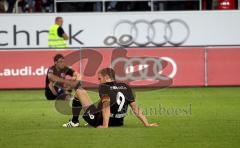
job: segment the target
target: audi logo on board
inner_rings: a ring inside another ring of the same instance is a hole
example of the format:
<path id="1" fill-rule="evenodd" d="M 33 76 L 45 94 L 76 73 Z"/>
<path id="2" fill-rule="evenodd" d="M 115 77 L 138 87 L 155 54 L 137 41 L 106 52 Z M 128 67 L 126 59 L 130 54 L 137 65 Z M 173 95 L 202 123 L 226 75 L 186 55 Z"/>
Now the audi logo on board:
<path id="1" fill-rule="evenodd" d="M 123 62 L 124 66 L 123 67 L 125 72 L 125 76 L 121 76 L 116 73 L 116 79 L 121 81 L 134 80 L 166 80 L 173 79 L 177 72 L 177 65 L 175 61 L 172 58 L 168 57 L 161 57 L 157 58 L 149 57 L 142 58 L 144 57 L 135 57 L 127 58 L 123 57 L 119 57 L 112 61 L 111 66 L 113 68 L 117 67 L 116 65 L 119 63 Z M 164 61 L 168 63 L 172 66 L 172 71 L 167 75 L 162 75 L 164 67 L 163 64 Z M 139 63 L 137 64 L 138 66 L 137 71 L 139 71 L 139 75 L 133 75 L 134 71 L 134 63 Z M 149 70 L 153 72 L 153 74 L 152 76 L 148 75 L 149 71 Z M 152 69 L 150 69 L 149 64 L 151 63 L 153 64 Z"/>
<path id="2" fill-rule="evenodd" d="M 104 44 L 108 46 L 116 45 L 121 46 L 127 47 L 133 45 L 139 46 L 143 46 L 143 47 L 151 44 L 155 46 L 162 46 L 168 43 L 169 44 L 173 46 L 179 46 L 186 42 L 186 41 L 189 37 L 190 33 L 190 29 L 186 22 L 180 19 L 172 19 L 167 21 L 162 19 L 156 19 L 152 21 L 142 20 L 144 19 L 140 19 L 133 22 L 128 20 L 122 20 L 120 21 L 114 26 L 112 35 L 108 36 L 104 39 Z M 124 26 L 126 29 L 128 26 L 129 30 L 127 31 L 121 31 L 120 28 Z M 181 33 L 177 33 L 179 32 L 180 29 Z M 116 32 L 121 32 L 119 33 Z M 145 38 L 143 39 L 140 38 Z"/>

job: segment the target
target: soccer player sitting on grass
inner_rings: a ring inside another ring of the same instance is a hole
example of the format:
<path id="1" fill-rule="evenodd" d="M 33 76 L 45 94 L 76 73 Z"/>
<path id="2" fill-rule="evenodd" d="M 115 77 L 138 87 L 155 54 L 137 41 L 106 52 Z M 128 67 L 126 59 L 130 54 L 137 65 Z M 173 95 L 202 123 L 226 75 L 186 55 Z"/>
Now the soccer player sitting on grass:
<path id="1" fill-rule="evenodd" d="M 139 108 L 136 103 L 133 93 L 131 89 L 127 84 L 123 83 L 119 83 L 115 81 L 115 73 L 113 69 L 109 68 L 105 68 L 100 70 L 98 74 L 98 79 L 100 83 L 99 88 L 99 94 L 100 98 L 99 102 L 96 107 L 91 101 L 85 89 L 79 88 L 77 89 L 75 97 L 73 100 L 72 111 L 73 116 L 71 121 L 63 125 L 63 127 L 79 127 L 79 114 L 82 107 L 85 112 L 83 115 L 84 120 L 90 125 L 94 127 L 101 128 L 107 128 L 110 126 L 120 126 L 124 125 L 124 118 L 127 113 L 128 106 L 129 104 L 134 113 L 143 124 L 145 126 L 158 126 L 158 123 L 149 123 L 148 121 Z"/>
<path id="2" fill-rule="evenodd" d="M 47 73 L 45 87 L 45 95 L 48 100 L 54 100 L 58 98 L 60 98 L 61 95 L 69 93 L 72 89 L 73 88 L 77 88 L 80 84 L 80 75 L 72 69 L 65 65 L 64 56 L 60 54 L 56 54 L 53 59 L 54 61 L 54 65 L 49 68 Z"/>

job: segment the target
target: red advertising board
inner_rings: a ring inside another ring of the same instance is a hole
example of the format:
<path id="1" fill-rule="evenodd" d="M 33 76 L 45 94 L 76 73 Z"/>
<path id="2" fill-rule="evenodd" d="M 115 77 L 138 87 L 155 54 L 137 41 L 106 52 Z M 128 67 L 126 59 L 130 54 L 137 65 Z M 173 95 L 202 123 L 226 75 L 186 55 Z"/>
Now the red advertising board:
<path id="1" fill-rule="evenodd" d="M 208 84 L 210 86 L 215 86 L 240 85 L 240 48 L 208 48 L 207 51 L 207 57 L 208 76 L 207 74 Z"/>
<path id="2" fill-rule="evenodd" d="M 118 49 L 107 48 L 85 49 L 82 50 L 92 50 L 92 52 L 100 53 L 101 58 L 92 56 L 88 60 L 84 59 L 80 62 L 82 64 L 81 69 L 83 73 L 83 80 L 89 82 L 84 86 L 90 86 L 94 87 L 97 81 L 97 71 L 102 68 L 110 66 L 114 68 L 119 79 L 125 82 L 127 81 L 131 86 L 140 87 L 160 87 L 164 85 L 175 86 L 204 86 L 204 48 L 187 48 L 173 47 L 169 48 L 136 48 Z M 150 79 L 155 76 L 150 74 L 146 77 L 143 73 L 144 70 L 151 71 L 153 70 L 154 66 L 143 66 L 149 64 L 146 60 L 155 60 L 153 59 L 162 60 L 166 62 L 166 66 L 162 66 L 162 71 L 154 74 L 159 75 L 160 73 L 165 75 L 172 79 L 170 83 L 165 81 L 158 77 L 155 77 L 155 79 Z M 131 77 L 128 80 L 124 79 L 127 75 Z M 125 68 L 124 65 L 129 61 L 131 61 L 129 65 L 129 62 Z M 98 65 L 97 68 L 88 68 L 94 66 Z M 93 71 L 92 75 L 87 74 Z M 121 61 L 123 63 L 121 67 L 120 65 Z M 90 57 L 86 56 L 83 52 L 84 57 Z M 98 63 L 100 62 L 102 57 L 102 62 Z M 143 61 L 144 63 L 140 63 Z"/>
<path id="3" fill-rule="evenodd" d="M 138 78 L 127 82 L 131 85 L 138 87 L 157 87 L 162 85 L 166 80 L 160 81 L 158 80 L 159 76 L 154 79 L 150 79 L 155 76 L 163 74 L 171 78 L 171 83 L 167 84 L 170 86 L 204 86 L 204 48 L 187 48 L 173 47 L 171 48 L 138 48 L 118 49 L 108 48 L 82 49 L 80 53 L 79 50 L 26 50 L 22 50 L 0 51 L 0 60 L 1 64 L 0 69 L 0 88 L 3 89 L 26 88 L 44 88 L 46 74 L 47 68 L 53 64 L 52 57 L 57 53 L 61 53 L 68 57 L 66 60 L 68 65 L 73 67 L 76 71 L 79 71 L 79 64 L 81 68 L 80 71 L 83 76 L 85 87 L 97 87 L 97 71 L 105 67 L 113 66 L 113 62 L 115 62 L 115 69 L 119 78 L 128 75 Z M 155 63 L 155 59 L 165 61 L 165 67 L 163 63 L 159 64 L 154 75 L 147 75 L 150 77 L 143 77 L 144 69 L 150 71 L 155 67 L 150 67 L 151 61 Z M 131 61 L 133 65 L 121 66 L 119 66 L 119 58 L 129 60 Z M 124 75 L 119 75 L 118 71 L 122 71 Z M 147 62 L 145 63 L 138 63 L 138 60 Z M 150 59 L 150 61 L 145 61 Z"/>
<path id="4" fill-rule="evenodd" d="M 98 83 L 97 76 L 97 72 L 102 68 L 112 66 L 116 71 L 117 78 L 123 78 L 127 77 L 127 80 L 121 80 L 133 86 L 140 87 L 161 87 L 165 81 L 159 81 L 159 75 L 164 75 L 172 79 L 168 86 L 204 86 L 206 79 L 209 86 L 221 86 L 240 85 L 240 81 L 239 77 L 240 73 L 240 48 L 206 48 L 206 62 L 205 60 L 203 48 L 179 47 L 167 47 L 165 48 L 130 48 L 124 49 L 102 48 L 96 48 L 92 49 L 88 48 L 79 50 L 49 50 L 45 49 L 41 50 L 0 50 L 0 89 L 31 88 L 44 88 L 45 82 L 46 72 L 49 66 L 53 65 L 53 56 L 58 53 L 61 53 L 66 56 L 67 65 L 72 66 L 74 70 L 81 72 L 84 81 L 85 87 L 96 87 Z M 154 72 L 154 68 L 156 68 L 155 74 Z M 152 74 L 147 72 L 152 71 Z M 158 64 L 154 65 L 157 61 Z M 207 67 L 205 72 L 205 66 Z"/>
<path id="5" fill-rule="evenodd" d="M 76 51 L 74 50 L 48 50 L 45 49 L 41 50 L 1 50 L 0 53 L 0 64 L 1 62 L 0 69 L 0 89 L 31 88 L 44 88 L 45 84 L 45 79 L 47 70 L 52 64 L 53 66 L 53 56 L 58 53 L 65 55 L 66 55 Z M 73 66 L 76 71 L 79 71 L 79 63 L 75 63 Z"/>

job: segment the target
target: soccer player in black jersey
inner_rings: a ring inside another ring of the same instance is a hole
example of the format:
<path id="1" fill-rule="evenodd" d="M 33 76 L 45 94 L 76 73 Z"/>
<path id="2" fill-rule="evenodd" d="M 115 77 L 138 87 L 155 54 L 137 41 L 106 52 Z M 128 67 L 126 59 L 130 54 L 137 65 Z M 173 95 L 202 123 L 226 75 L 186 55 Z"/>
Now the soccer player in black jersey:
<path id="1" fill-rule="evenodd" d="M 57 99 L 60 95 L 67 93 L 67 91 L 72 89 L 73 88 L 78 86 L 78 83 L 80 83 L 80 75 L 71 68 L 65 65 L 64 56 L 61 54 L 56 54 L 53 59 L 54 61 L 54 65 L 49 68 L 47 72 L 46 80 L 45 85 L 45 95 L 48 100 L 53 100 Z M 65 79 L 68 75 L 69 79 Z"/>
<path id="2" fill-rule="evenodd" d="M 136 116 L 142 122 L 144 126 L 158 126 L 158 123 L 149 123 L 145 116 L 135 102 L 135 98 L 131 89 L 127 84 L 123 83 L 119 83 L 115 81 L 115 73 L 113 69 L 109 68 L 105 68 L 100 70 L 98 74 L 98 79 L 100 83 L 99 88 L 99 95 L 100 99 L 96 106 L 92 103 L 86 91 L 81 88 L 76 91 L 77 100 L 74 99 L 73 106 L 72 105 L 73 116 L 72 120 L 65 124 L 63 124 L 63 127 L 78 127 L 79 123 L 78 119 L 81 105 L 85 112 L 83 115 L 83 119 L 90 125 L 99 128 L 107 128 L 110 126 L 120 126 L 124 125 L 124 118 L 127 114 L 128 106 L 130 106 Z"/>

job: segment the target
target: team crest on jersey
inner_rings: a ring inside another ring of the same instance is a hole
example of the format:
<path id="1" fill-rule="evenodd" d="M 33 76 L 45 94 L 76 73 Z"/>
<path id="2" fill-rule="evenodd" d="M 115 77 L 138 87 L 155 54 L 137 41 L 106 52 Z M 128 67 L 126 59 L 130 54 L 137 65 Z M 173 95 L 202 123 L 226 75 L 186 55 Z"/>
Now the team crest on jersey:
<path id="1" fill-rule="evenodd" d="M 61 77 L 65 77 L 65 73 L 61 73 Z"/>

